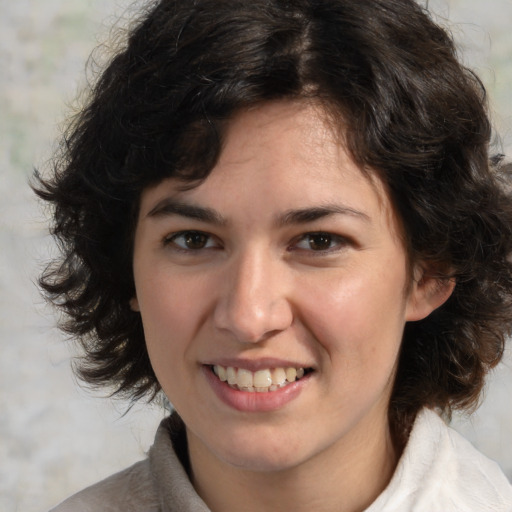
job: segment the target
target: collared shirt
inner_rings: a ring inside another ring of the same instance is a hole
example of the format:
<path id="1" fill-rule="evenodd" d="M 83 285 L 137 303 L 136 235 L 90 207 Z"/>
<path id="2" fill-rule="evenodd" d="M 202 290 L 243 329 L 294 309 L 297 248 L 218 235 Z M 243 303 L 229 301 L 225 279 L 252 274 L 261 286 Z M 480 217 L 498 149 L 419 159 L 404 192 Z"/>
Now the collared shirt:
<path id="1" fill-rule="evenodd" d="M 447 426 L 435 412 L 425 409 L 418 414 L 409 439 L 390 483 L 366 512 L 512 512 L 512 487 L 498 465 L 479 452 L 457 432 Z M 161 422 L 148 458 L 76 494 L 50 512 L 211 512 L 194 490 L 182 461 L 186 464 L 186 437 L 183 424 L 175 415 Z"/>

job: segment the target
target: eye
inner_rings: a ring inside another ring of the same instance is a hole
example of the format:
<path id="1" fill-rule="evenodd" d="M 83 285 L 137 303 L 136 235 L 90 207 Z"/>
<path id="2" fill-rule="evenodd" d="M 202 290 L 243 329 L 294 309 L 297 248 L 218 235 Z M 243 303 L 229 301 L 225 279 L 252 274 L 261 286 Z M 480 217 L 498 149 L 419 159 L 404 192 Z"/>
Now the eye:
<path id="1" fill-rule="evenodd" d="M 294 245 L 295 249 L 319 252 L 326 252 L 336 250 L 347 244 L 347 240 L 342 236 L 324 232 L 318 232 L 314 233 L 309 233 L 302 235 Z"/>
<path id="2" fill-rule="evenodd" d="M 183 232 L 176 233 L 168 237 L 164 241 L 165 246 L 171 244 L 182 250 L 195 251 L 210 248 L 218 247 L 219 244 L 209 235 L 203 232 L 197 231 L 181 231 Z"/>

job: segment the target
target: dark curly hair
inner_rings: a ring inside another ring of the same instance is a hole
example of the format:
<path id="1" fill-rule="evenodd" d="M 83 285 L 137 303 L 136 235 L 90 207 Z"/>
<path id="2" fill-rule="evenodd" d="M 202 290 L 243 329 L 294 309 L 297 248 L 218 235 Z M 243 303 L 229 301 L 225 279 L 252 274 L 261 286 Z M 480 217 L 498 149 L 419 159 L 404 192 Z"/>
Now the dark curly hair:
<path id="1" fill-rule="evenodd" d="M 146 349 L 140 315 L 132 311 L 128 302 L 135 294 L 132 267 L 133 238 L 141 191 L 167 177 L 178 177 L 192 188 L 208 175 L 219 157 L 227 123 L 237 111 L 272 100 L 305 98 L 320 103 L 358 165 L 381 176 L 404 226 L 406 247 L 411 261 L 431 262 L 440 279 L 456 279 L 456 287 L 450 299 L 426 319 L 406 325 L 389 415 L 395 434 L 403 439 L 420 407 L 429 406 L 448 412 L 454 407 L 470 408 L 477 402 L 487 371 L 499 362 L 511 327 L 512 270 L 511 266 L 512 210 L 506 174 L 498 159 L 489 159 L 490 125 L 486 112 L 485 90 L 477 77 L 458 62 L 453 41 L 446 31 L 433 22 L 428 12 L 411 0 L 163 0 L 150 4 L 128 33 L 126 45 L 114 55 L 91 90 L 86 105 L 70 124 L 54 162 L 53 174 L 36 182 L 37 194 L 54 206 L 54 232 L 63 253 L 40 278 L 48 297 L 66 314 L 62 328 L 79 340 L 86 352 L 78 373 L 89 383 L 114 385 L 114 392 L 135 398 L 153 397 L 159 389 Z"/>

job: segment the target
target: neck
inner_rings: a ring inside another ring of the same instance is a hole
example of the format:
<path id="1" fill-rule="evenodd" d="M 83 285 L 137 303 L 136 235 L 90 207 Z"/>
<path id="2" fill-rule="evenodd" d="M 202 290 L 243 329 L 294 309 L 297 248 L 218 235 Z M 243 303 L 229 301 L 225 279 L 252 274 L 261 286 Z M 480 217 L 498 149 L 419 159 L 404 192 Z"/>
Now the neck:
<path id="1" fill-rule="evenodd" d="M 267 512 L 277 512 L 293 510 L 299 512 L 318 510 L 325 512 L 357 512 L 365 510 L 378 496 L 390 481 L 398 460 L 398 455 L 394 449 L 387 423 L 379 432 L 372 427 L 366 436 L 359 434 L 357 439 L 348 437 L 309 459 L 293 467 L 271 472 L 253 471 L 235 467 L 220 460 L 208 451 L 194 435 L 188 432 L 193 485 L 198 493 L 213 512 Z"/>

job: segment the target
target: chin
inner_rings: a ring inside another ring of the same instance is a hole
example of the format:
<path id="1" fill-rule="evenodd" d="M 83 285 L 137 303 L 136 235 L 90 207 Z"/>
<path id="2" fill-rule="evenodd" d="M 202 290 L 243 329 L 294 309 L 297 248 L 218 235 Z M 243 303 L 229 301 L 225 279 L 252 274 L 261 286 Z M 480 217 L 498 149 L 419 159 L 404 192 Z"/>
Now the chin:
<path id="1" fill-rule="evenodd" d="M 227 436 L 225 444 L 216 447 L 215 450 L 219 459 L 232 466 L 243 470 L 258 472 L 274 472 L 283 471 L 295 467 L 308 458 L 306 454 L 302 450 L 298 449 L 304 443 L 297 443 L 288 438 L 286 439 L 278 439 L 282 436 L 275 436 L 271 434 L 264 435 L 256 433 L 254 436 L 244 436 L 238 439 L 234 436 Z"/>
<path id="2" fill-rule="evenodd" d="M 299 465 L 301 461 L 297 454 L 281 453 L 277 453 L 271 450 L 267 453 L 260 450 L 253 451 L 255 452 L 233 454 L 231 453 L 226 455 L 225 462 L 236 468 L 248 471 L 265 473 L 285 471 L 293 468 Z"/>

